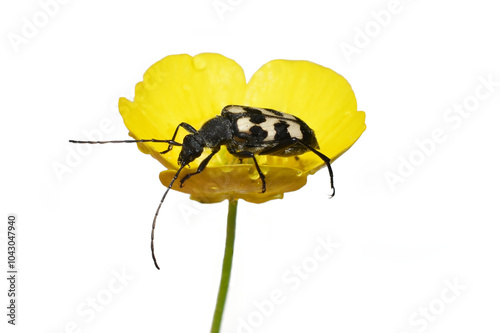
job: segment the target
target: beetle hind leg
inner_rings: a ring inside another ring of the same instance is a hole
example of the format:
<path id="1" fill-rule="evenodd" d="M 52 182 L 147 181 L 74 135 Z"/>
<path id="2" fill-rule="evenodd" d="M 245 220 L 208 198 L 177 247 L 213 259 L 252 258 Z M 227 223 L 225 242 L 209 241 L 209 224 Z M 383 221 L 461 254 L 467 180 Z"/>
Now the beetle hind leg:
<path id="1" fill-rule="evenodd" d="M 330 178 L 330 183 L 332 190 L 331 198 L 335 195 L 335 189 L 333 179 L 333 172 L 330 163 L 330 158 L 320 152 L 312 147 L 301 140 L 296 138 L 291 138 L 265 150 L 264 150 L 259 154 L 264 155 L 273 155 L 280 156 L 280 153 L 284 151 L 288 148 L 298 143 L 308 150 L 312 152 L 322 159 L 326 166 L 329 172 Z"/>
<path id="2" fill-rule="evenodd" d="M 335 194 L 335 190 L 333 178 L 333 172 L 330 163 L 330 158 L 300 140 L 296 140 L 298 142 L 315 154 L 322 159 L 325 164 L 326 165 L 329 172 L 330 178 L 330 184 L 332 189 L 332 193 L 330 197 L 331 199 Z"/>

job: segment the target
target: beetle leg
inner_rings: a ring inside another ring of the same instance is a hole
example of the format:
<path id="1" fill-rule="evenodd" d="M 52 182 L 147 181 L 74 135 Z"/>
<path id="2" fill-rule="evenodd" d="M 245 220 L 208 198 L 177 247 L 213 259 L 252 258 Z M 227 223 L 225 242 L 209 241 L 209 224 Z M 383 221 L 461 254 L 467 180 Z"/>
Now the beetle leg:
<path id="1" fill-rule="evenodd" d="M 298 142 L 311 151 L 323 160 L 329 172 L 330 178 L 331 187 L 333 192 L 330 198 L 334 196 L 335 194 L 335 189 L 333 179 L 333 172 L 330 164 L 331 162 L 330 158 L 305 143 L 301 140 L 297 139 L 297 143 Z"/>
<path id="2" fill-rule="evenodd" d="M 184 128 L 185 130 L 192 134 L 196 134 L 197 132 L 197 130 L 195 128 L 188 124 L 184 122 L 182 122 L 177 126 L 172 138 L 171 141 L 175 141 L 178 131 L 180 127 Z M 160 154 L 164 154 L 168 152 L 172 149 L 172 144 L 169 144 L 168 149 L 161 152 L 160 153 Z"/>
<path id="3" fill-rule="evenodd" d="M 275 146 L 262 151 L 260 155 L 276 154 L 298 143 L 300 144 L 315 154 L 323 160 L 329 171 L 331 187 L 333 191 L 331 197 L 335 196 L 335 190 L 333 180 L 333 172 L 330 163 L 330 158 L 329 158 L 317 150 L 307 144 L 301 140 L 296 138 L 292 138 Z"/>
<path id="4" fill-rule="evenodd" d="M 242 158 L 252 158 L 256 167 L 257 171 L 262 182 L 262 192 L 260 193 L 265 193 L 266 191 L 266 186 L 265 177 L 260 168 L 255 157 L 254 153 L 253 153 L 249 151 L 243 151 L 235 152 L 229 151 L 231 154 L 241 159 Z"/>
<path id="5" fill-rule="evenodd" d="M 220 147 L 217 147 L 212 150 L 212 151 L 200 164 L 196 172 L 187 174 L 187 175 L 183 177 L 180 181 L 180 187 L 182 188 L 185 181 L 191 177 L 192 176 L 201 173 L 205 168 L 210 160 L 220 149 Z"/>

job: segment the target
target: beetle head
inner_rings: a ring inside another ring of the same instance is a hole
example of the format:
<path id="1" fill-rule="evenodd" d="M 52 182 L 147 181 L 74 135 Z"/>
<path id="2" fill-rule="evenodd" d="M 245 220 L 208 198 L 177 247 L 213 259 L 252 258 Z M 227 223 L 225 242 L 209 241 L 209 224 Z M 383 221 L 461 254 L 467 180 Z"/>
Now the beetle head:
<path id="1" fill-rule="evenodd" d="M 183 141 L 182 148 L 178 158 L 178 165 L 184 166 L 190 163 L 200 156 L 204 149 L 204 142 L 200 135 L 196 134 L 190 134 L 185 136 Z"/>

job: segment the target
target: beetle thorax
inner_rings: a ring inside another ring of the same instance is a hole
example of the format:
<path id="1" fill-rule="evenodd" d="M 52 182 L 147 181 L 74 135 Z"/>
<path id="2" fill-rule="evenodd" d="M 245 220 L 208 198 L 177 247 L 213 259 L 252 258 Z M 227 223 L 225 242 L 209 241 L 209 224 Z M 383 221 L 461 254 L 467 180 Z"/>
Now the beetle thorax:
<path id="1" fill-rule="evenodd" d="M 232 139 L 233 135 L 233 131 L 231 121 L 225 117 L 221 117 L 217 116 L 216 118 L 212 118 L 203 125 L 198 132 L 198 133 L 204 142 L 204 146 L 208 148 L 215 148 L 225 144 Z"/>

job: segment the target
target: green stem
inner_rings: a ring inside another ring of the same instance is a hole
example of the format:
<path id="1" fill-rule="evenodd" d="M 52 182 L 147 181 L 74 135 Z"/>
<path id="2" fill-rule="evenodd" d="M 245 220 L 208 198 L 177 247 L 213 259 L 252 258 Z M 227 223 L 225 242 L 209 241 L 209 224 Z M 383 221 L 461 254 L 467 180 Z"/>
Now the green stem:
<path id="1" fill-rule="evenodd" d="M 236 199 L 232 200 L 229 200 L 227 224 L 227 230 L 225 250 L 221 278 L 217 300 L 216 307 L 214 313 L 211 331 L 211 333 L 219 333 L 221 325 L 224 308 L 226 300 L 231 272 L 233 254 L 234 250 L 237 206 L 238 201 Z"/>

